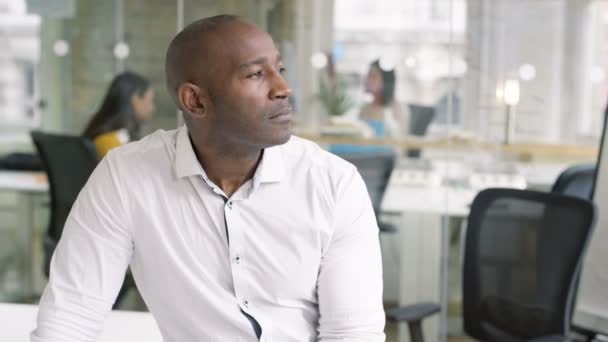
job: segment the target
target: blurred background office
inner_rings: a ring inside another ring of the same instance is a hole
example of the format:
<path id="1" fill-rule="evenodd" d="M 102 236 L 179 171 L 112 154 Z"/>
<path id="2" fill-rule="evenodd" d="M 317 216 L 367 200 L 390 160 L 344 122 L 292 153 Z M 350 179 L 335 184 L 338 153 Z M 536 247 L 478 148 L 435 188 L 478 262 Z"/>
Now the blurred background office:
<path id="1" fill-rule="evenodd" d="M 293 90 L 294 132 L 330 150 L 336 146 L 358 146 L 341 155 L 359 167 L 372 197 L 381 228 L 385 284 L 384 299 L 387 308 L 427 301 L 440 303 L 440 314 L 426 319 L 423 326 L 427 341 L 464 340 L 462 284 L 463 245 L 470 205 L 475 195 L 484 188 L 499 187 L 551 191 L 561 173 L 571 166 L 586 164 L 593 168 L 598 156 L 608 92 L 608 0 L 223 0 L 0 0 L 0 302 L 35 304 L 47 279 L 44 270 L 49 226 L 57 225 L 58 198 L 49 162 L 32 141 L 32 131 L 58 136 L 82 138 L 80 151 L 96 152 L 88 142 L 96 137 L 82 134 L 102 105 L 107 90 L 116 75 L 140 75 L 145 84 L 137 93 L 137 99 L 147 96 L 144 121 L 109 130 L 128 129 L 125 143 L 159 129 L 174 129 L 183 122 L 164 87 L 164 57 L 168 42 L 179 29 L 197 19 L 222 13 L 236 13 L 254 22 L 272 34 L 285 62 L 287 79 Z M 579 306 L 577 321 L 608 334 L 608 312 L 587 315 Z M 146 311 L 131 283 L 117 308 Z M 405 341 L 410 337 L 406 323 L 387 323 L 388 341 Z"/>

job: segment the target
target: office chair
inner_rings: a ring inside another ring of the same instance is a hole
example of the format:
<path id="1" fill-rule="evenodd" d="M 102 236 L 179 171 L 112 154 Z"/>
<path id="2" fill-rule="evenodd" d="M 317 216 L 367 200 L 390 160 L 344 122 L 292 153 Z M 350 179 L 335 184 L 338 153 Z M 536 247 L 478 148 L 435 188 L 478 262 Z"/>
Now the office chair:
<path id="1" fill-rule="evenodd" d="M 379 217 L 381 202 L 389 180 L 390 176 L 395 164 L 395 153 L 392 151 L 378 151 L 374 152 L 348 153 L 336 154 L 356 166 L 365 183 L 377 218 Z M 380 232 L 387 233 L 397 232 L 397 228 L 393 225 L 378 221 L 378 224 Z"/>
<path id="2" fill-rule="evenodd" d="M 569 167 L 561 173 L 551 189 L 551 192 L 556 193 L 573 196 L 586 199 L 591 199 L 594 186 L 594 182 L 596 170 L 596 164 L 584 164 L 582 165 L 577 165 Z"/>
<path id="3" fill-rule="evenodd" d="M 475 197 L 469 216 L 466 237 L 463 273 L 463 308 L 464 330 L 470 336 L 478 340 L 500 342 L 527 341 L 565 341 L 569 335 L 577 278 L 581 268 L 583 255 L 595 221 L 595 208 L 589 200 L 556 194 L 514 189 L 497 189 L 485 189 Z M 409 306 L 387 311 L 387 318 L 392 321 L 408 322 L 413 342 L 423 342 L 420 322 L 434 311 L 417 312 Z"/>
<path id="4" fill-rule="evenodd" d="M 418 105 L 414 104 L 408 104 L 410 115 L 409 135 L 418 136 L 424 136 L 430 124 L 433 120 L 435 116 L 436 111 L 434 107 Z M 407 152 L 407 156 L 413 158 L 420 158 L 420 149 L 409 149 Z"/>
<path id="5" fill-rule="evenodd" d="M 99 159 L 94 146 L 91 141 L 83 137 L 52 134 L 35 131 L 30 134 L 41 159 L 49 181 L 50 199 L 50 220 L 47 232 L 43 242 L 44 256 L 44 273 L 48 278 L 52 255 L 62 234 L 63 228 L 73 204 L 88 178 L 95 168 Z M 136 284 L 129 274 L 126 278 L 113 307 L 116 308 L 128 290 Z"/>

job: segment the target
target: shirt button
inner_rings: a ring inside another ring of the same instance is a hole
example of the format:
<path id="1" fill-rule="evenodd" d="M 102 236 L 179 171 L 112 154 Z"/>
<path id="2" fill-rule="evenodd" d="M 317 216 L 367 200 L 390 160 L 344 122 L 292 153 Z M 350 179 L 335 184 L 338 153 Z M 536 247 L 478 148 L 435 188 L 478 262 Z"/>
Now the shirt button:
<path id="1" fill-rule="evenodd" d="M 244 299 L 246 300 L 243 300 L 243 305 L 247 308 L 248 308 L 248 304 L 249 304 L 248 300 Z"/>
<path id="2" fill-rule="evenodd" d="M 240 262 L 240 256 L 236 256 L 235 259 L 236 264 L 239 264 Z"/>
<path id="3" fill-rule="evenodd" d="M 233 205 L 233 202 L 231 201 L 229 201 L 228 204 L 229 209 L 232 209 Z"/>

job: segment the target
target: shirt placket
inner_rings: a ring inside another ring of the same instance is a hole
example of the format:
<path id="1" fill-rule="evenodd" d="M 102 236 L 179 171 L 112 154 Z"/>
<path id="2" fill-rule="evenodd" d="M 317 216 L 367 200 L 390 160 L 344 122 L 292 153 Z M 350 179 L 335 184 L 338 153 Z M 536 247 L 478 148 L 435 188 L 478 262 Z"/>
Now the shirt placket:
<path id="1" fill-rule="evenodd" d="M 231 260 L 231 271 L 235 295 L 239 308 L 245 313 L 251 317 L 248 318 L 256 321 L 251 324 L 256 324 L 260 327 L 261 331 L 260 341 L 268 341 L 265 337 L 265 327 L 260 321 L 258 316 L 255 312 L 255 305 L 251 300 L 251 293 L 249 293 L 249 287 L 247 284 L 247 275 L 245 270 L 246 263 L 250 261 L 244 258 L 244 249 L 243 232 L 244 226 L 239 214 L 239 205 L 240 201 L 232 199 L 228 199 L 224 207 L 227 231 L 229 236 L 229 253 Z"/>
<path id="2" fill-rule="evenodd" d="M 242 255 L 242 230 L 239 218 L 236 201 L 229 199 L 225 202 L 224 210 L 225 214 L 226 228 L 229 238 L 229 253 L 231 260 L 231 272 L 233 280 L 235 296 L 239 302 L 241 309 L 247 308 L 249 302 L 243 285 L 244 283 L 244 273 L 241 266 L 244 261 Z"/>

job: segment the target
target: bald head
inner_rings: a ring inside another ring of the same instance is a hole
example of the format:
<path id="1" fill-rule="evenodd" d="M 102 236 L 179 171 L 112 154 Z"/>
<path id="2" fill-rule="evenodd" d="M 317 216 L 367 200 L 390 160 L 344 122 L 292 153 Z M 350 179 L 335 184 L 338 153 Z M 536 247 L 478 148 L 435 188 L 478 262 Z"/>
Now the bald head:
<path id="1" fill-rule="evenodd" d="M 241 28 L 260 30 L 255 25 L 238 16 L 232 15 L 219 15 L 212 17 L 206 18 L 195 21 L 187 26 L 175 36 L 169 45 L 166 55 L 166 62 L 165 66 L 167 86 L 169 92 L 177 106 L 181 107 L 177 95 L 178 86 L 186 82 L 193 83 L 205 87 L 212 81 L 211 75 L 218 67 L 218 63 L 225 58 L 226 49 L 222 49 L 223 45 L 237 38 L 235 34 Z"/>
<path id="2" fill-rule="evenodd" d="M 283 75 L 286 70 L 280 54 L 269 34 L 255 25 L 235 16 L 223 15 L 195 21 L 174 37 L 168 48 L 166 60 L 166 73 L 168 90 L 177 106 L 183 111 L 185 123 L 195 144 L 209 148 L 213 146 L 227 153 L 232 153 L 237 150 L 246 151 L 257 158 L 262 148 L 284 143 L 290 138 L 291 110 L 288 99 L 292 92 Z"/>

